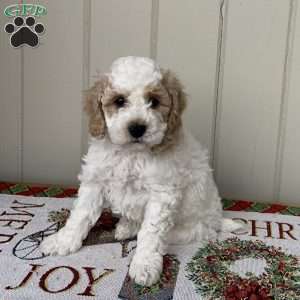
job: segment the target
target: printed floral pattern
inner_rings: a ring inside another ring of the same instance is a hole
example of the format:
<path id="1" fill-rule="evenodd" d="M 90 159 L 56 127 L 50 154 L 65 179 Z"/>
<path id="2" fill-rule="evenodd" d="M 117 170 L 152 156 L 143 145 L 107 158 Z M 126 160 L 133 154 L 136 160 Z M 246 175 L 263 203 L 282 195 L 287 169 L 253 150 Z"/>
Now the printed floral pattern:
<path id="1" fill-rule="evenodd" d="M 192 280 L 196 287 L 196 291 L 210 300 L 269 300 L 300 299 L 300 270 L 297 258 L 295 256 L 286 254 L 279 248 L 267 245 L 261 241 L 247 241 L 236 238 L 230 238 L 223 241 L 210 242 L 204 247 L 199 249 L 197 253 L 187 265 L 186 268 L 188 279 Z M 250 258 L 265 259 L 267 265 L 264 272 L 259 276 L 250 273 L 244 278 L 233 272 L 229 268 L 232 263 L 243 258 Z"/>

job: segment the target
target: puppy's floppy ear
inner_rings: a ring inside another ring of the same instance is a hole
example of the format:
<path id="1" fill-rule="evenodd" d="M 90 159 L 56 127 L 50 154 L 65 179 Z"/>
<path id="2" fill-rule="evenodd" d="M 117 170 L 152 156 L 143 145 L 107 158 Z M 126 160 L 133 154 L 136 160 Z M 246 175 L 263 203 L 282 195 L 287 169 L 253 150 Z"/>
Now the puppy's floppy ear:
<path id="1" fill-rule="evenodd" d="M 102 138 L 105 135 L 106 127 L 104 115 L 102 108 L 102 104 L 101 100 L 104 94 L 105 90 L 108 85 L 109 81 L 107 75 L 101 75 L 99 80 L 95 82 L 93 86 L 89 89 L 84 92 L 84 109 L 89 117 L 89 133 L 94 137 Z"/>
<path id="2" fill-rule="evenodd" d="M 168 125 L 167 134 L 169 138 L 174 134 L 181 125 L 181 115 L 184 110 L 186 106 L 186 101 L 187 103 L 186 96 L 183 86 L 179 80 L 174 73 L 169 70 L 162 70 L 162 74 L 163 76 L 161 82 L 166 89 L 168 93 L 171 100 L 171 106 L 168 118 Z"/>

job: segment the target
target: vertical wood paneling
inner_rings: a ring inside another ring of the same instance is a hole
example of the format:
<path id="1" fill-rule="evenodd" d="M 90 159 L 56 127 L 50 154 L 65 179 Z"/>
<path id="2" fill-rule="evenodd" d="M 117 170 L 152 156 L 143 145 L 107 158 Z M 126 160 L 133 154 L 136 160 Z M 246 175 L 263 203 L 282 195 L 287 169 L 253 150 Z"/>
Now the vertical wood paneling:
<path id="1" fill-rule="evenodd" d="M 5 7 L 11 4 L 11 1 L 5 1 L 0 1 L 0 11 L 2 15 L 0 18 L 0 142 L 0 180 L 14 181 L 21 180 L 21 108 L 21 49 L 15 49 L 10 46 L 9 35 L 4 31 L 4 27 L 7 22 L 13 21 L 13 18 L 8 18 L 3 15 L 3 11 Z"/>
<path id="2" fill-rule="evenodd" d="M 293 7 L 295 11 L 292 16 L 291 29 L 291 42 L 290 54 L 291 56 L 289 61 L 288 76 L 286 99 L 287 103 L 287 110 L 284 118 L 285 125 L 283 153 L 282 161 L 281 182 L 279 197 L 279 200 L 284 203 L 299 205 L 300 203 L 300 182 L 299 178 L 300 164 L 300 90 L 300 4 L 296 5 L 298 1 L 294 1 L 294 6 Z"/>
<path id="3" fill-rule="evenodd" d="M 97 75 L 97 71 L 103 72 L 107 71 L 113 60 L 121 56 L 134 55 L 139 56 L 149 56 L 150 46 L 151 7 L 151 1 L 144 1 L 134 0 L 129 2 L 120 0 L 102 1 L 92 0 L 91 13 L 91 76 Z"/>
<path id="4" fill-rule="evenodd" d="M 150 50 L 151 14 L 151 1 L 145 1 L 133 0 L 129 2 L 121 0 L 102 1 L 92 0 L 91 7 L 91 22 L 90 67 L 90 85 L 94 82 L 98 73 L 107 72 L 113 60 L 121 56 L 126 56 L 130 55 L 137 56 L 150 56 Z M 84 134 L 85 139 L 84 148 L 85 153 L 87 150 L 87 146 L 88 134 L 86 128 Z"/>
<path id="5" fill-rule="evenodd" d="M 75 183 L 80 167 L 80 156 L 87 151 L 87 121 L 82 112 L 82 90 L 93 83 L 98 73 L 106 72 L 114 58 L 130 55 L 150 56 L 158 60 L 161 66 L 175 71 L 186 87 L 189 98 L 189 105 L 184 117 L 186 124 L 203 144 L 208 147 L 213 155 L 217 181 L 222 196 L 265 201 L 278 201 L 299 205 L 298 173 L 300 169 L 300 83 L 300 6 L 297 0 L 238 0 L 198 1 L 165 0 L 133 1 L 113 0 L 109 1 L 87 0 L 74 1 L 70 0 L 39 0 L 48 10 L 48 14 L 38 20 L 45 24 L 46 31 L 38 48 L 13 49 L 9 43 L 9 35 L 4 32 L 4 24 L 13 19 L 1 16 L 0 24 L 0 180 L 66 184 Z M 0 11 L 13 2 L 6 0 L 1 0 Z"/>
<path id="6" fill-rule="evenodd" d="M 223 196 L 238 198 L 249 198 L 255 200 L 272 201 L 273 195 L 276 152 L 282 88 L 289 10 L 289 1 L 272 0 L 255 0 L 251 1 L 229 1 L 228 12 L 226 19 L 226 39 L 224 49 L 223 81 L 221 87 L 218 128 L 217 133 L 218 141 L 216 151 L 217 180 Z"/>
<path id="7" fill-rule="evenodd" d="M 83 41 L 83 35 L 82 31 L 83 25 L 83 1 L 59 0 L 39 1 L 49 9 L 47 15 L 39 20 L 45 24 L 46 30 L 39 46 L 35 49 L 24 47 L 24 62 L 24 180 L 28 181 L 67 184 L 76 182 L 76 178 L 80 168 L 81 144 L 81 112 Z"/>
<path id="8" fill-rule="evenodd" d="M 83 2 L 83 68 L 82 85 L 83 91 L 88 90 L 90 83 L 90 56 L 91 26 L 91 0 L 87 0 Z M 88 145 L 88 138 L 87 140 L 88 132 L 88 116 L 84 113 L 82 108 L 82 113 L 81 124 L 82 128 L 81 133 L 81 156 L 85 155 L 87 151 Z"/>
<path id="9" fill-rule="evenodd" d="M 197 1 L 165 0 L 159 2 L 159 20 L 158 33 L 157 56 L 159 63 L 164 67 L 169 68 L 175 71 L 184 84 L 189 97 L 188 109 L 185 113 L 185 122 L 191 129 L 194 135 L 205 145 L 210 149 L 212 140 L 213 126 L 216 70 L 219 28 L 220 1 Z"/>

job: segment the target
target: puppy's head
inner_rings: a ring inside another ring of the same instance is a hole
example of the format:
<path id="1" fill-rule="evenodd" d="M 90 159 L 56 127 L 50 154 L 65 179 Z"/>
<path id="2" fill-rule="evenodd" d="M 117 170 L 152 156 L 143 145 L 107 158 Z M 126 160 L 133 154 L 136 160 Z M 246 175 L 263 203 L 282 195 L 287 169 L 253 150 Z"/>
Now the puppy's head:
<path id="1" fill-rule="evenodd" d="M 163 70 L 158 67 L 155 62 L 148 58 L 136 57 L 123 57 L 118 59 L 112 64 L 110 73 L 102 75 L 98 81 L 86 92 L 85 101 L 85 110 L 89 116 L 89 131 L 91 135 L 98 138 L 103 138 L 106 134 L 113 144 L 124 145 L 129 145 L 133 148 L 142 148 L 147 147 L 153 150 L 163 149 L 176 140 L 176 135 L 181 125 L 181 116 L 186 104 L 186 98 L 181 84 L 172 72 Z"/>

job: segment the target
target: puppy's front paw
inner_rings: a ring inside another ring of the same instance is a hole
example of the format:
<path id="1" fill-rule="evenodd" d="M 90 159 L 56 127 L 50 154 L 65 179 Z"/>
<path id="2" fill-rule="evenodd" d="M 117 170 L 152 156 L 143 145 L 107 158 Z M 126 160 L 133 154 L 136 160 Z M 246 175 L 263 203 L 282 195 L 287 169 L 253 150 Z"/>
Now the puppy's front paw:
<path id="1" fill-rule="evenodd" d="M 71 253 L 75 252 L 81 247 L 82 243 L 78 238 L 76 238 L 72 235 L 68 235 L 62 234 L 64 233 L 60 231 L 48 237 L 41 243 L 40 248 L 42 252 L 46 255 L 61 255 L 61 256 L 70 254 Z"/>
<path id="2" fill-rule="evenodd" d="M 137 253 L 134 256 L 129 269 L 129 274 L 132 279 L 138 284 L 146 286 L 151 286 L 159 280 L 162 270 L 162 266 L 163 258 L 161 254 L 157 253 L 153 253 L 145 255 Z"/>

